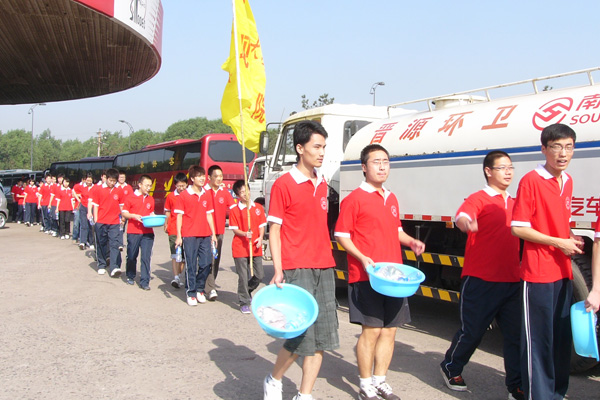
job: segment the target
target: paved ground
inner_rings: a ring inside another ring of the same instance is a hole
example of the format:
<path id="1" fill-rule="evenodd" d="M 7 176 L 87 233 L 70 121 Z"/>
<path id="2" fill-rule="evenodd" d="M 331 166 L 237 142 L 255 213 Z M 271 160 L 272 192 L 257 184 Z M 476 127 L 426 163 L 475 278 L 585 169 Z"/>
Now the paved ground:
<path id="1" fill-rule="evenodd" d="M 98 275 L 89 252 L 80 251 L 72 242 L 62 241 L 38 233 L 37 229 L 11 223 L 0 231 L 0 256 L 3 260 L 0 274 L 0 399 L 262 399 L 262 380 L 271 368 L 282 342 L 265 335 L 251 315 L 241 315 L 238 309 L 236 291 L 237 280 L 229 250 L 231 234 L 226 235 L 225 250 L 218 281 L 220 288 L 218 301 L 194 307 L 186 306 L 184 289 L 176 290 L 170 286 L 171 275 L 166 234 L 157 231 L 152 262 L 153 278 L 149 293 L 125 284 L 123 280 Z M 413 322 L 398 332 L 394 357 L 387 380 L 404 399 L 506 399 L 499 332 L 489 332 L 463 374 L 472 392 L 452 393 L 444 387 L 439 374 L 438 365 L 457 327 L 458 315 L 456 305 L 416 297 L 411 300 Z M 339 310 L 341 349 L 327 354 L 314 393 L 316 399 L 354 399 L 358 381 L 353 348 L 360 328 L 348 323 L 347 314 L 343 309 Z M 600 399 L 600 366 L 583 375 L 572 376 L 569 399 Z M 300 368 L 295 364 L 284 380 L 284 399 L 291 399 L 299 382 Z M 265 282 L 272 278 L 272 266 L 267 264 Z M 342 292 L 338 298 L 343 305 L 346 301 Z"/>

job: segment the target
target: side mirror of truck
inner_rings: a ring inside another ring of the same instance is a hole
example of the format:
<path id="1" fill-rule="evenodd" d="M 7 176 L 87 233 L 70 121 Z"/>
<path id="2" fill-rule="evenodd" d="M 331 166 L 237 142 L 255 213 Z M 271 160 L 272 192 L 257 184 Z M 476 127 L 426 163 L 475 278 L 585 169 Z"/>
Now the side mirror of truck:
<path id="1" fill-rule="evenodd" d="M 260 154 L 265 155 L 267 155 L 269 148 L 269 139 L 268 132 L 266 131 L 262 131 L 260 135 L 259 142 L 259 150 Z"/>

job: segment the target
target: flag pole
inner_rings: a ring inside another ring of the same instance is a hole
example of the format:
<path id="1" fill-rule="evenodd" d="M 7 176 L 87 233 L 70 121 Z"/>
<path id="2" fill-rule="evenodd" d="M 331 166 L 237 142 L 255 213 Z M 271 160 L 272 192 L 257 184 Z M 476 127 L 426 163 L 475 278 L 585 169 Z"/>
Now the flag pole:
<path id="1" fill-rule="evenodd" d="M 233 28 L 235 52 L 236 72 L 236 78 L 240 116 L 240 133 L 242 145 L 242 153 L 244 176 L 244 183 L 249 197 L 250 195 L 248 183 L 247 162 L 246 158 L 245 145 L 243 117 L 243 111 L 241 87 L 241 81 L 239 55 L 240 55 L 239 50 L 237 28 L 237 20 L 235 0 L 232 0 L 233 18 Z M 253 255 L 252 236 L 249 239 L 249 258 L 250 276 L 253 277 Z M 248 198 L 247 211 L 248 229 L 251 231 L 250 197 Z"/>

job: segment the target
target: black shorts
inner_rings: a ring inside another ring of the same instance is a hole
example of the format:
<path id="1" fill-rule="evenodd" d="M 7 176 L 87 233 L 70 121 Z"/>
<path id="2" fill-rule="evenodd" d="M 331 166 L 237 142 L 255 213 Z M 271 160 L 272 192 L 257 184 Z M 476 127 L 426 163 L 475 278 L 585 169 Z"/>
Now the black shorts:
<path id="1" fill-rule="evenodd" d="M 407 298 L 398 298 L 383 295 L 373 290 L 368 280 L 349 284 L 348 292 L 350 323 L 379 328 L 384 327 L 399 327 L 406 323 L 410 322 L 410 312 Z"/>

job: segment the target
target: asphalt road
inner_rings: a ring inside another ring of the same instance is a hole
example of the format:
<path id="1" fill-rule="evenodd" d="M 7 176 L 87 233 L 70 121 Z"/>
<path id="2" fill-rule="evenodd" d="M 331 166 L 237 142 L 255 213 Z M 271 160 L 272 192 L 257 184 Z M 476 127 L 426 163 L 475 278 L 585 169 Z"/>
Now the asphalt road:
<path id="1" fill-rule="evenodd" d="M 157 228 L 152 261 L 151 291 L 145 291 L 125 284 L 123 277 L 116 279 L 96 274 L 96 265 L 89 251 L 81 251 L 70 241 L 61 241 L 38 232 L 37 228 L 10 223 L 0 231 L 0 256 L 3 260 L 0 272 L 0 399 L 262 399 L 262 380 L 271 369 L 283 341 L 266 336 L 251 315 L 241 315 L 237 303 L 237 281 L 230 250 L 231 233 L 226 234 L 223 259 L 217 283 L 220 287 L 218 301 L 190 307 L 186 304 L 184 289 L 175 290 L 170 284 L 171 276 L 167 236 Z M 458 325 L 457 305 L 416 297 L 411 300 L 412 322 L 398 331 L 394 356 L 387 380 L 403 399 L 506 399 L 500 335 L 496 330 L 488 332 L 463 374 L 471 392 L 450 392 L 442 383 L 438 366 Z M 342 306 L 339 311 L 341 349 L 325 355 L 323 366 L 313 394 L 316 399 L 355 399 L 358 381 L 354 348 L 360 328 L 349 323 L 347 313 Z M 600 399 L 600 366 L 585 374 L 572 376 L 568 399 Z M 284 399 L 291 399 L 297 390 L 301 373 L 299 365 L 293 365 L 284 379 Z M 265 263 L 267 284 L 273 273 L 272 265 Z M 339 292 L 340 304 L 345 305 L 345 293 Z"/>

